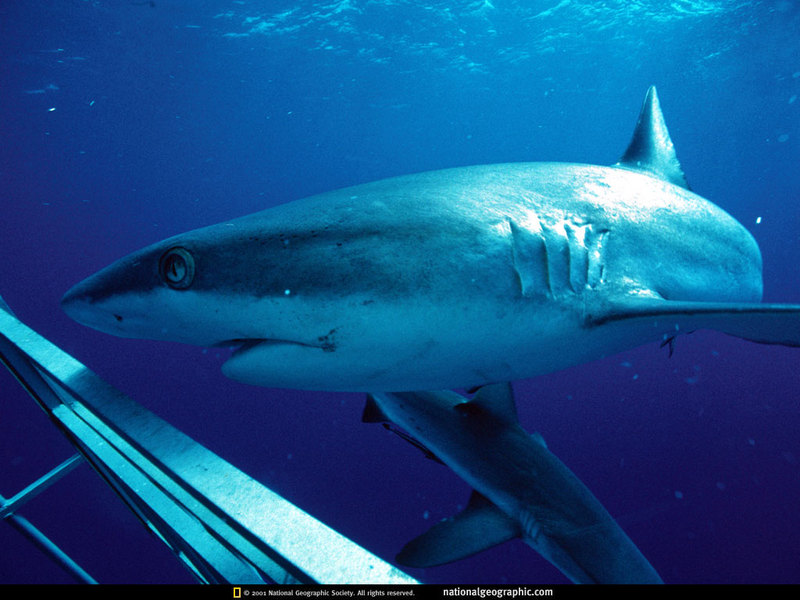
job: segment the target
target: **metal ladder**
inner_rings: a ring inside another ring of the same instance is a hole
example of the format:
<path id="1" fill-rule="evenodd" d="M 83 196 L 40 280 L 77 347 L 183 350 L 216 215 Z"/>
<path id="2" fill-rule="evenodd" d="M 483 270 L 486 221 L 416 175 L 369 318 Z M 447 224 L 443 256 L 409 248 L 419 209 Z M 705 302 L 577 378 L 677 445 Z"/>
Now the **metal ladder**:
<path id="1" fill-rule="evenodd" d="M 78 361 L 16 319 L 0 297 L 0 359 L 78 451 L 76 455 L 11 498 L 0 497 L 0 515 L 82 583 L 95 583 L 94 579 L 16 511 L 20 506 L 86 460 L 137 516 L 158 538 L 166 544 L 200 582 L 239 584 L 282 583 L 347 584 L 416 584 L 416 580 L 359 546 L 239 470 L 112 387 Z"/>
<path id="2" fill-rule="evenodd" d="M 0 517 L 4 519 L 80 583 L 97 583 L 93 578 L 27 519 L 16 512 L 21 506 L 60 479 L 83 461 L 81 454 L 76 454 L 51 471 L 28 486 L 11 498 L 7 499 L 0 495 Z"/>

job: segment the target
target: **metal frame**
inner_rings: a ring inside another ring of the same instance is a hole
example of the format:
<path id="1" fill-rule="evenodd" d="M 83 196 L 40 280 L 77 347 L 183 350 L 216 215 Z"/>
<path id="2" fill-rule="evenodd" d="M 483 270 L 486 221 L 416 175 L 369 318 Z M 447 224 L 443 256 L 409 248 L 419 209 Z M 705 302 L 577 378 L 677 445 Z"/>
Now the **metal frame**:
<path id="1" fill-rule="evenodd" d="M 0 497 L 0 514 L 82 582 L 95 581 L 16 512 L 20 505 L 71 470 L 83 456 L 136 515 L 175 553 L 200 582 L 212 583 L 416 584 L 416 580 L 354 543 L 217 456 L 98 377 L 85 366 L 15 318 L 0 297 L 0 359 L 80 453 L 9 500 Z"/>

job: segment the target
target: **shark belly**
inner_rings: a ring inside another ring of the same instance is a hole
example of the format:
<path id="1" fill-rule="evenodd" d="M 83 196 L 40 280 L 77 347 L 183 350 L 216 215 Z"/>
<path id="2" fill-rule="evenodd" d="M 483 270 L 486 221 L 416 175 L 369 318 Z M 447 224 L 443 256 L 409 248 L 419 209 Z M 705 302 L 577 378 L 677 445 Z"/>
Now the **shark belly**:
<path id="1" fill-rule="evenodd" d="M 474 301 L 463 303 L 421 303 L 412 307 L 370 305 L 353 308 L 345 318 L 337 319 L 333 309 L 313 344 L 290 344 L 267 341 L 233 353 L 222 367 L 225 375 L 240 382 L 271 387 L 290 387 L 298 389 L 369 392 L 379 390 L 407 391 L 480 385 L 490 382 L 515 380 L 532 372 L 550 372 L 582 361 L 588 357 L 596 358 L 604 350 L 581 344 L 579 356 L 572 347 L 584 334 L 579 314 L 572 306 L 542 302 L 535 312 L 510 302 L 506 310 L 499 310 L 496 302 L 489 305 Z"/>

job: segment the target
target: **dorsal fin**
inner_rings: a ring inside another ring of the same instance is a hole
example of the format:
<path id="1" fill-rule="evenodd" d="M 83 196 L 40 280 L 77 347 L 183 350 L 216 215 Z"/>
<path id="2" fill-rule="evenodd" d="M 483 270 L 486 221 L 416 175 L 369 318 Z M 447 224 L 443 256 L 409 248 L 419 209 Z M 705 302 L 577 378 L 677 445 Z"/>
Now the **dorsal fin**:
<path id="1" fill-rule="evenodd" d="M 485 411 L 509 423 L 516 423 L 518 418 L 513 391 L 512 387 L 510 383 L 499 383 L 481 387 L 473 398 L 468 403 L 474 406 L 478 406 Z"/>
<path id="2" fill-rule="evenodd" d="M 655 86 L 650 86 L 641 109 L 635 130 L 629 146 L 620 160 L 614 166 L 640 172 L 672 183 L 686 189 L 690 189 L 679 162 L 661 110 Z"/>
<path id="3" fill-rule="evenodd" d="M 375 400 L 372 394 L 367 394 L 367 398 L 362 415 L 362 423 L 384 423 L 391 422 L 389 418 L 385 415 L 383 411 Z"/>

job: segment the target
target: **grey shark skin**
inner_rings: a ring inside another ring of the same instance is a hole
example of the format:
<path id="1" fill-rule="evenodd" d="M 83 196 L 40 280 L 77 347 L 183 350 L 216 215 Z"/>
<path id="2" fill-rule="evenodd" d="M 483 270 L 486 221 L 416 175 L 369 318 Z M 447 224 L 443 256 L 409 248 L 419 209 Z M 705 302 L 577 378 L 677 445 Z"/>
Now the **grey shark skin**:
<path id="1" fill-rule="evenodd" d="M 475 491 L 466 509 L 454 517 L 441 522 L 408 544 L 397 557 L 398 563 L 412 567 L 429 567 L 460 559 L 519 536 L 576 583 L 627 584 L 662 584 L 661 578 L 634 544 L 585 485 L 556 457 L 547 449 L 541 437 L 527 434 L 518 423 L 510 384 L 498 384 L 482 388 L 470 402 L 454 392 L 377 393 L 370 395 L 364 417 L 366 422 L 384 421 L 398 425 L 472 486 Z"/>
<path id="2" fill-rule="evenodd" d="M 118 336 L 240 347 L 221 368 L 232 379 L 268 387 L 368 392 L 463 388 L 533 377 L 698 328 L 712 328 L 752 340 L 790 345 L 800 344 L 800 306 L 762 305 L 761 253 L 749 232 L 720 208 L 688 190 L 663 119 L 655 89 L 649 89 L 629 150 L 614 167 L 564 163 L 519 163 L 456 168 L 388 179 L 314 196 L 167 239 L 125 257 L 70 289 L 61 303 L 67 314 L 84 324 Z"/>

